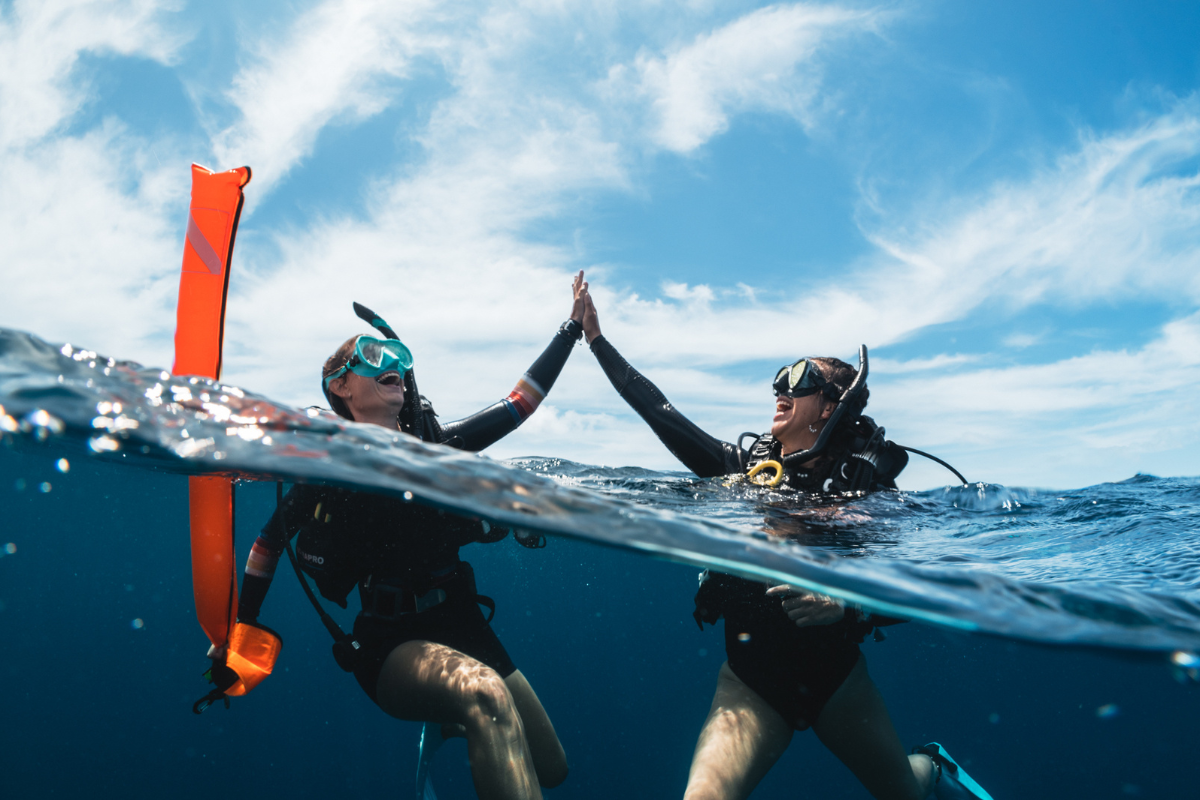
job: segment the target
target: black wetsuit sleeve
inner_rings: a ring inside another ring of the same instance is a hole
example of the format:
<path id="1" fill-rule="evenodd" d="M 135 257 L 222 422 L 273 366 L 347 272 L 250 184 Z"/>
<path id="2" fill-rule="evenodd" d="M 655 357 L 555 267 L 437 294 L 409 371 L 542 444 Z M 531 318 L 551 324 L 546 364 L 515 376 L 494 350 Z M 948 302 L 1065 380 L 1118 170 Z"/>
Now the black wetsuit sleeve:
<path id="1" fill-rule="evenodd" d="M 472 452 L 483 450 L 517 428 L 526 418 L 532 414 L 552 387 L 581 335 L 581 329 L 577 323 L 563 328 L 557 332 L 549 345 L 523 376 L 508 397 L 466 418 L 442 425 L 442 444 Z"/>
<path id="2" fill-rule="evenodd" d="M 238 619 L 244 621 L 256 621 L 272 581 L 275 568 L 288 542 L 298 531 L 307 519 L 311 518 L 324 493 L 319 487 L 297 484 L 288 492 L 267 523 L 252 548 L 246 567 L 238 602 Z"/>
<path id="3" fill-rule="evenodd" d="M 630 365 L 602 335 L 591 341 L 591 348 L 603 370 L 618 393 L 646 422 L 672 454 L 699 477 L 712 477 L 742 472 L 740 455 L 735 445 L 719 440 L 705 432 L 675 409 L 658 388 Z"/>

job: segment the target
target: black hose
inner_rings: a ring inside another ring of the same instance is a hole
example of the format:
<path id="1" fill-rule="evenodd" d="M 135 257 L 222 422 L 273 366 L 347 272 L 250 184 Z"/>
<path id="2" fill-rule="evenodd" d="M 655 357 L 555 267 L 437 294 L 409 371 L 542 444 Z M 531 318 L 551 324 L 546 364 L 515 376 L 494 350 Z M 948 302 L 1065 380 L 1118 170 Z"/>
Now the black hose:
<path id="1" fill-rule="evenodd" d="M 924 457 L 938 463 L 946 468 L 958 477 L 964 486 L 968 486 L 969 482 L 955 468 L 945 461 L 935 456 L 920 450 L 902 445 L 895 445 L 904 450 Z"/>

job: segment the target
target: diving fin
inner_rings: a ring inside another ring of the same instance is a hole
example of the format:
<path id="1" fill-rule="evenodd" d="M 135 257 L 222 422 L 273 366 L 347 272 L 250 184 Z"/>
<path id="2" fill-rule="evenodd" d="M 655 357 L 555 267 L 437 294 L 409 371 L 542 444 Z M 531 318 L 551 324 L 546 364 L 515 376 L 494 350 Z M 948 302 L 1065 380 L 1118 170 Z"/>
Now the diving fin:
<path id="1" fill-rule="evenodd" d="M 430 768 L 433 757 L 436 752 L 445 741 L 441 733 L 441 724 L 425 722 L 423 727 L 419 742 L 419 755 L 416 775 L 415 800 L 437 800 L 430 777 Z"/>
<path id="2" fill-rule="evenodd" d="M 914 748 L 913 752 L 928 755 L 939 768 L 939 775 L 934 790 L 934 796 L 939 800 L 993 800 L 990 794 L 967 774 L 939 743 L 932 742 L 926 745 Z"/>

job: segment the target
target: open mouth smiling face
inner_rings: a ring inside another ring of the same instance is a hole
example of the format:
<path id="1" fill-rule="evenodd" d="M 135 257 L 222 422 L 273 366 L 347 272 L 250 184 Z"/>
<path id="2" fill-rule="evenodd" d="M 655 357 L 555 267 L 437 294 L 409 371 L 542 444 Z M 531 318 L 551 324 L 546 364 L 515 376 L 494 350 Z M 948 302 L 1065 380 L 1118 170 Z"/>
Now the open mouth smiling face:
<path id="1" fill-rule="evenodd" d="M 401 382 L 401 377 L 399 373 L 393 370 L 384 373 L 380 375 L 375 379 L 378 384 L 386 386 L 398 386 Z"/>
<path id="2" fill-rule="evenodd" d="M 794 404 L 793 400 L 786 396 L 782 395 L 776 398 L 776 413 L 773 419 L 774 422 L 779 422 L 787 418 Z"/>

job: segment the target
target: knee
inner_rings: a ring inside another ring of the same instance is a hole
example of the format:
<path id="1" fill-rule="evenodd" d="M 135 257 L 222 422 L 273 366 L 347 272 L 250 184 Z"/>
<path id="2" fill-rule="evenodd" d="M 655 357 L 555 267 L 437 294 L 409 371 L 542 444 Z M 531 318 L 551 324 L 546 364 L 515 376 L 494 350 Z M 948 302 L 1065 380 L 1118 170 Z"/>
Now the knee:
<path id="1" fill-rule="evenodd" d="M 520 725 L 519 717 L 514 704 L 512 696 L 504 682 L 495 672 L 489 670 L 487 674 L 479 676 L 466 690 L 466 723 L 468 728 L 490 728 L 495 727 L 506 728 Z"/>
<path id="2" fill-rule="evenodd" d="M 564 783 L 568 776 L 569 769 L 565 754 L 561 749 L 550 760 L 549 764 L 536 765 L 539 783 L 543 788 L 552 789 Z"/>

